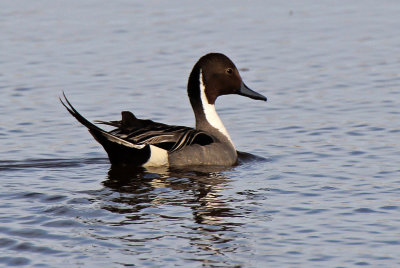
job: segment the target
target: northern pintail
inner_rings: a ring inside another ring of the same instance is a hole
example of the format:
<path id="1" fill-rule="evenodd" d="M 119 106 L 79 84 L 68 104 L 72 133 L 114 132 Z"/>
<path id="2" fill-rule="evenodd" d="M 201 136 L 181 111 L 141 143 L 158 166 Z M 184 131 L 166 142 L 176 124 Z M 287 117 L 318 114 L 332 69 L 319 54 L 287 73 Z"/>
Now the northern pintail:
<path id="1" fill-rule="evenodd" d="M 107 153 L 112 164 L 143 166 L 160 166 L 164 165 L 175 166 L 208 165 L 230 166 L 235 164 L 238 158 L 236 149 L 227 131 L 215 110 L 215 101 L 219 95 L 236 94 L 248 97 L 253 99 L 267 101 L 266 97 L 248 88 L 243 82 L 238 70 L 232 61 L 225 55 L 218 53 L 210 53 L 200 58 L 193 68 L 189 77 L 187 89 L 189 98 L 195 115 L 196 127 L 192 128 L 183 126 L 172 126 L 148 120 L 137 119 L 131 112 L 122 111 L 122 121 L 95 121 L 99 123 L 109 125 L 116 128 L 108 132 L 102 129 L 85 119 L 71 104 L 63 93 L 65 101 L 60 100 L 67 110 L 81 123 L 86 126 L 95 139 L 102 145 Z"/>

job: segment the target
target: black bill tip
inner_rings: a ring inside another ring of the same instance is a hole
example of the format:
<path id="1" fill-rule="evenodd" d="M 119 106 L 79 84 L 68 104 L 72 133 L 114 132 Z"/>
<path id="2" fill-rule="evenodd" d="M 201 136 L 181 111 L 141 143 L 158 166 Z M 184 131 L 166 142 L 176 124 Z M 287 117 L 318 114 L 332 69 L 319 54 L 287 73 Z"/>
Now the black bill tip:
<path id="1" fill-rule="evenodd" d="M 242 82 L 241 85 L 240 89 L 238 93 L 240 95 L 248 97 L 253 99 L 267 101 L 267 98 L 264 96 L 254 91 L 249 88 Z"/>

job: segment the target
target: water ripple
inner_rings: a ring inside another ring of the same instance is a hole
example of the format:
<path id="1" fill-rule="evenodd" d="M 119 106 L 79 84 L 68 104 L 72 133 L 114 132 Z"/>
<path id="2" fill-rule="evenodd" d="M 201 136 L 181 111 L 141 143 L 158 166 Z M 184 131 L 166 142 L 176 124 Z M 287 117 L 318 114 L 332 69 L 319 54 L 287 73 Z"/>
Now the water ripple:
<path id="1" fill-rule="evenodd" d="M 10 1 L 1 8 L 2 39 L 5 49 L 1 56 L 0 91 L 0 252 L 0 266 L 45 267 L 201 267 L 399 267 L 400 194 L 399 92 L 398 25 L 399 5 L 394 1 L 379 5 L 350 1 L 327 6 L 317 1 L 277 2 L 270 9 L 264 1 L 245 3 L 201 2 L 185 5 L 180 2 L 129 1 L 92 3 L 72 0 L 67 4 L 51 1 L 35 1 L 35 6 L 25 1 Z M 224 96 L 215 104 L 236 146 L 239 151 L 239 164 L 231 168 L 151 169 L 122 169 L 110 166 L 106 154 L 87 131 L 70 117 L 58 101 L 61 90 L 67 90 L 81 112 L 91 120 L 117 120 L 121 110 L 131 110 L 140 117 L 168 123 L 195 126 L 185 87 L 190 69 L 199 56 L 210 51 L 220 51 L 231 57 L 237 65 L 247 86 L 268 96 L 268 103 L 258 102 L 236 96 Z"/>

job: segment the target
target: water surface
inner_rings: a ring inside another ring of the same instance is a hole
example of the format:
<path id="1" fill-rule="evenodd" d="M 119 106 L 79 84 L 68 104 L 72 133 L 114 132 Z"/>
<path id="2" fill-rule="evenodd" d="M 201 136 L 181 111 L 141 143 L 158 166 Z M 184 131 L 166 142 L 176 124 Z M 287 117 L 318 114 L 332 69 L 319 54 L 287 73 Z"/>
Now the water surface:
<path id="1" fill-rule="evenodd" d="M 1 1 L 0 6 L 1 43 L 0 63 L 0 266 L 55 267 L 308 267 L 399 267 L 400 231 L 400 111 L 399 4 L 395 1 L 340 1 L 333 4 L 312 1 L 290 2 L 256 1 L 249 3 L 230 3 L 206 1 L 184 5 L 180 2 L 84 1 L 42 1 Z M 85 129 L 68 114 L 57 99 L 63 90 L 79 111 L 91 120 L 116 120 L 121 110 L 132 110 L 137 116 L 167 123 L 194 126 L 193 116 L 185 91 L 188 74 L 199 57 L 208 52 L 223 52 L 236 63 L 246 84 L 269 98 L 267 103 L 236 96 L 225 96 L 218 100 L 217 109 L 238 149 L 259 157 L 242 157 L 238 166 L 225 169 L 121 169 L 110 166 L 105 153 Z"/>

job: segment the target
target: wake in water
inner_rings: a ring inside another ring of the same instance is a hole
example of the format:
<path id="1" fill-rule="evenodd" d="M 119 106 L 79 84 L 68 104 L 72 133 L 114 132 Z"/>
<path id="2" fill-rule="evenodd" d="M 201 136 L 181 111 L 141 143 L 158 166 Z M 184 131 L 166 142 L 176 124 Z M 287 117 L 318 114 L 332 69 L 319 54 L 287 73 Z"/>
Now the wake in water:
<path id="1" fill-rule="evenodd" d="M 34 168 L 57 168 L 61 167 L 65 168 L 70 167 L 78 167 L 83 165 L 92 164 L 104 164 L 108 163 L 108 158 L 90 158 L 88 159 L 38 159 L 16 160 L 4 160 L 0 161 L 0 171 L 5 170 L 23 169 Z"/>
<path id="2" fill-rule="evenodd" d="M 106 158 L 87 158 L 85 159 L 80 158 L 76 159 L 37 159 L 15 160 L 0 160 L 0 171 L 5 170 L 25 169 L 32 168 L 53 168 L 66 167 L 64 168 L 73 167 L 78 167 L 83 165 L 98 164 L 106 164 L 110 161 Z M 238 151 L 238 165 L 239 165 L 251 162 L 267 162 L 268 159 L 248 153 Z M 200 168 L 202 170 L 213 169 L 210 167 L 206 168 L 194 167 L 192 169 L 196 170 Z M 184 169 L 189 171 L 193 167 L 189 167 Z"/>

